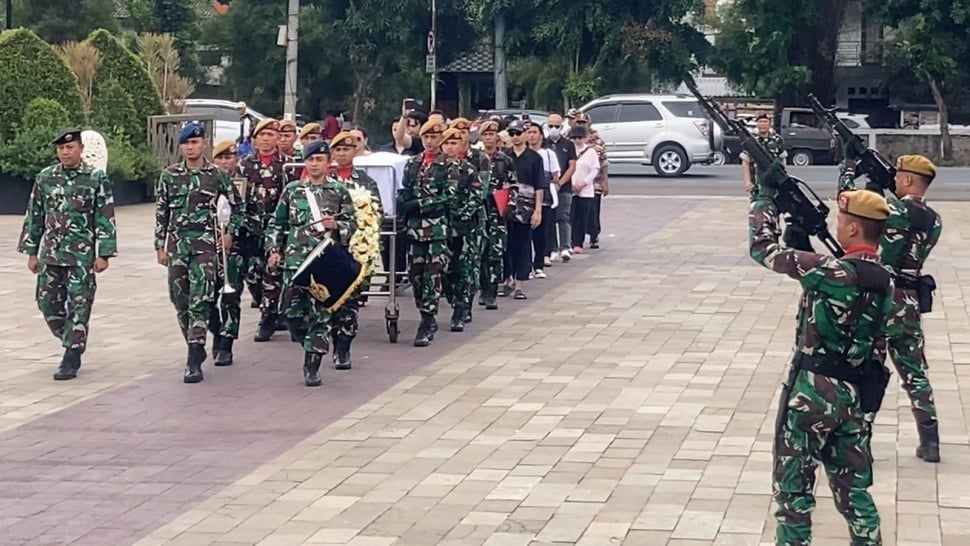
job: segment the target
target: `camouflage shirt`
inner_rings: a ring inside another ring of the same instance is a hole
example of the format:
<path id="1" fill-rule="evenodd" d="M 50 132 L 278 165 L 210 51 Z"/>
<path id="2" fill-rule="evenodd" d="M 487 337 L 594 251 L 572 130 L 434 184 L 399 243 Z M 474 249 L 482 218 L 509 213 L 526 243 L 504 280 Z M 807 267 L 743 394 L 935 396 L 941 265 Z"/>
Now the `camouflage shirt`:
<path id="1" fill-rule="evenodd" d="M 485 207 L 490 217 L 497 217 L 498 211 L 493 194 L 496 191 L 513 186 L 516 182 L 516 174 L 514 162 L 509 155 L 500 150 L 496 150 L 494 154 L 489 157 L 491 169 L 490 170 L 489 185 L 484 198 L 485 203 Z"/>
<path id="2" fill-rule="evenodd" d="M 35 181 L 24 220 L 18 251 L 33 256 L 38 256 L 42 263 L 61 266 L 91 266 L 97 257 L 109 258 L 117 255 L 116 230 L 113 199 L 110 183 L 105 173 L 83 162 L 77 169 L 66 169 L 60 164 L 42 169 Z"/>
<path id="3" fill-rule="evenodd" d="M 363 188 L 370 192 L 372 196 L 372 202 L 375 206 L 374 209 L 380 219 L 383 219 L 383 206 L 380 191 L 377 182 L 362 169 L 352 168 L 349 178 L 343 178 L 338 170 L 331 171 L 331 178 L 337 182 L 345 185 L 349 191 L 358 188 Z"/>
<path id="4" fill-rule="evenodd" d="M 463 158 L 471 164 L 475 171 L 480 181 L 482 189 L 490 187 L 491 169 L 491 162 L 487 154 L 481 150 L 474 148 L 470 148 Z"/>
<path id="5" fill-rule="evenodd" d="M 590 144 L 596 153 L 598 157 L 600 165 L 600 169 L 594 181 L 594 189 L 596 193 L 602 193 L 603 185 L 606 175 L 606 169 L 609 165 L 606 146 L 604 142 L 592 128 L 591 135 Z"/>
<path id="6" fill-rule="evenodd" d="M 417 201 L 417 212 L 406 215 L 407 236 L 412 240 L 425 242 L 446 240 L 449 235 L 448 223 L 449 217 L 449 210 L 453 205 L 458 185 L 449 181 L 449 167 L 444 155 L 439 153 L 428 162 L 423 155 L 413 156 L 406 165 L 402 186 L 398 194 L 398 210 L 403 210 L 406 202 Z"/>
<path id="7" fill-rule="evenodd" d="M 756 141 L 760 144 L 773 156 L 778 159 L 782 166 L 786 164 L 787 153 L 783 138 L 772 130 L 765 135 L 760 135 L 757 131 L 754 135 Z M 749 162 L 749 171 L 753 185 L 755 186 L 755 191 L 760 185 L 758 178 L 757 166 L 753 162 Z M 744 160 L 749 159 L 747 153 L 742 151 L 740 158 Z"/>
<path id="8" fill-rule="evenodd" d="M 276 152 L 268 163 L 264 164 L 258 151 L 254 152 L 242 160 L 241 165 L 247 179 L 247 194 L 245 198 L 244 208 L 246 219 L 246 228 L 255 235 L 261 236 L 271 220 L 276 209 L 282 190 L 296 175 L 288 172 L 284 169 L 284 165 L 293 159 Z"/>
<path id="9" fill-rule="evenodd" d="M 156 184 L 156 217 L 154 235 L 154 248 L 158 250 L 164 248 L 168 254 L 181 256 L 216 252 L 216 241 L 217 203 L 220 195 L 225 195 L 233 209 L 227 232 L 236 239 L 243 220 L 238 192 L 227 176 L 212 163 L 207 161 L 198 169 L 189 169 L 183 161 L 165 168 Z"/>
<path id="10" fill-rule="evenodd" d="M 859 313 L 852 312 L 861 294 L 856 266 L 848 259 L 860 259 L 881 265 L 876 253 L 849 248 L 843 259 L 825 255 L 791 249 L 780 244 L 781 229 L 778 223 L 779 214 L 771 199 L 757 198 L 751 205 L 749 216 L 749 248 L 751 257 L 758 263 L 775 272 L 784 274 L 800 282 L 803 289 L 798 311 L 795 352 L 810 356 L 844 356 L 852 366 L 859 366 L 876 351 L 875 344 L 881 336 L 872 337 L 873 322 L 878 314 L 887 317 L 892 304 L 891 287 L 889 297 L 877 298 Z"/>
<path id="11" fill-rule="evenodd" d="M 347 246 L 356 229 L 355 207 L 346 186 L 326 178 L 322 184 L 313 184 L 308 178 L 304 179 L 288 184 L 284 189 L 266 234 L 266 249 L 268 254 L 277 253 L 282 255 L 281 266 L 287 270 L 297 270 L 309 254 L 323 238 L 325 230 L 322 224 L 313 224 L 314 220 L 309 199 L 313 199 L 316 203 L 321 216 L 340 215 L 337 219 L 337 229 L 330 234 L 335 242 Z"/>
<path id="12" fill-rule="evenodd" d="M 890 212 L 879 247 L 881 260 L 897 275 L 901 274 L 913 280 L 919 275 L 930 253 L 939 241 L 942 231 L 942 220 L 939 214 L 927 205 L 925 197 L 911 195 L 900 198 L 891 192 L 884 192 Z M 839 191 L 855 189 L 855 173 L 853 167 L 843 167 L 839 182 Z M 914 225 L 914 217 L 930 219 L 927 223 L 930 229 L 917 229 Z"/>
<path id="13" fill-rule="evenodd" d="M 484 194 L 483 187 L 478 169 L 465 159 L 448 160 L 448 166 L 447 175 L 449 183 L 455 186 L 454 200 L 449 208 L 449 236 L 470 236 L 477 230 L 482 218 Z"/>

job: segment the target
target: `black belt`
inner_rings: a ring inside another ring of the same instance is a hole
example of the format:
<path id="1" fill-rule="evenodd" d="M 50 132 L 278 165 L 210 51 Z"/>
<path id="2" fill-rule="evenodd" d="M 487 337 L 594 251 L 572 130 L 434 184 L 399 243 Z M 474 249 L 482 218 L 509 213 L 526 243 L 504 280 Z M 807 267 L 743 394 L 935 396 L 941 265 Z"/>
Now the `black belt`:
<path id="1" fill-rule="evenodd" d="M 795 357 L 793 364 L 796 368 L 839 380 L 855 384 L 858 384 L 862 378 L 861 370 L 845 361 L 841 356 L 815 356 L 800 354 Z"/>

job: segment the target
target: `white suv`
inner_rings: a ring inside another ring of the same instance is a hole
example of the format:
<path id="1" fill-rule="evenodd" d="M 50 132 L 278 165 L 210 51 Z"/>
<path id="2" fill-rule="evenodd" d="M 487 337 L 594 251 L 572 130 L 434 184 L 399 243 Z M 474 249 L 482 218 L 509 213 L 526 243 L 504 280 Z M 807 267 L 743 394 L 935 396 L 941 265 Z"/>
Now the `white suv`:
<path id="1" fill-rule="evenodd" d="M 606 145 L 608 158 L 614 164 L 626 163 L 652 165 L 659 175 L 665 177 L 681 176 L 693 163 L 709 164 L 713 161 L 715 150 L 720 150 L 722 143 L 722 131 L 708 117 L 695 98 L 689 95 L 627 94 L 617 94 L 597 98 L 579 109 L 588 115 L 594 128 Z"/>
<path id="2" fill-rule="evenodd" d="M 185 99 L 185 113 L 190 115 L 205 116 L 214 116 L 214 128 L 213 143 L 217 143 L 223 140 L 235 141 L 240 135 L 240 117 L 236 109 L 238 102 L 215 99 Z M 253 116 L 257 123 L 267 117 L 247 107 L 248 113 Z"/>

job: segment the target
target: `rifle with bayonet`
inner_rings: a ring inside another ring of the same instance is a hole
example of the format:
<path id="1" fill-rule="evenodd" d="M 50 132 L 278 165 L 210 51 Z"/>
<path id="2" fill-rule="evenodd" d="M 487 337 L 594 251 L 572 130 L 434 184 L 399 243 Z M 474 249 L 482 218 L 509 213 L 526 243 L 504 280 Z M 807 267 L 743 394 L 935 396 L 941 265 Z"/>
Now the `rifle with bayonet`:
<path id="1" fill-rule="evenodd" d="M 684 79 L 687 87 L 712 119 L 728 135 L 734 135 L 739 138 L 741 147 L 757 167 L 758 175 L 762 185 L 776 190 L 773 200 L 780 212 L 788 214 L 792 224 L 804 230 L 808 235 L 817 237 L 830 252 L 838 258 L 845 253 L 834 237 L 829 231 L 826 220 L 829 210 L 814 191 L 801 180 L 789 175 L 781 164 L 750 132 L 743 122 L 729 118 L 719 105 L 703 96 L 698 89 L 692 77 L 688 74 Z"/>
<path id="2" fill-rule="evenodd" d="M 895 193 L 895 181 L 896 169 L 890 164 L 888 160 L 877 151 L 867 147 L 860 137 L 852 132 L 849 128 L 835 113 L 835 109 L 826 109 L 812 93 L 808 97 L 813 112 L 844 145 L 847 157 L 851 156 L 855 158 L 856 165 L 855 169 L 856 177 L 866 175 L 869 180 L 865 188 L 882 194 L 885 189 Z"/>

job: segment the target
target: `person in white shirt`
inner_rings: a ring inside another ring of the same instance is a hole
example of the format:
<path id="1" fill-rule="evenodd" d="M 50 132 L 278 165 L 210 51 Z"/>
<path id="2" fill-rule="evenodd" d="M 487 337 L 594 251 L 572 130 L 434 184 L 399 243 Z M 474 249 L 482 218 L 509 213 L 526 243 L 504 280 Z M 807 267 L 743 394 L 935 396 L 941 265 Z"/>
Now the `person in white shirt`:
<path id="1" fill-rule="evenodd" d="M 581 253 L 587 230 L 589 216 L 594 200 L 595 195 L 594 182 L 600 170 L 599 158 L 595 150 L 588 143 L 589 134 L 584 127 L 577 126 L 570 129 L 569 137 L 575 146 L 577 155 L 576 168 L 572 176 L 572 187 L 574 194 L 571 217 L 572 221 L 571 236 L 574 253 Z"/>
<path id="2" fill-rule="evenodd" d="M 544 267 L 551 265 L 551 256 L 556 247 L 555 222 L 555 209 L 558 204 L 558 198 L 554 183 L 560 178 L 560 167 L 555 153 L 544 146 L 544 136 L 541 125 L 535 123 L 529 123 L 525 134 L 530 148 L 542 157 L 545 179 L 550 186 L 550 191 L 545 192 L 542 207 L 542 218 L 540 226 L 533 231 L 533 274 L 536 279 L 545 279 Z"/>

